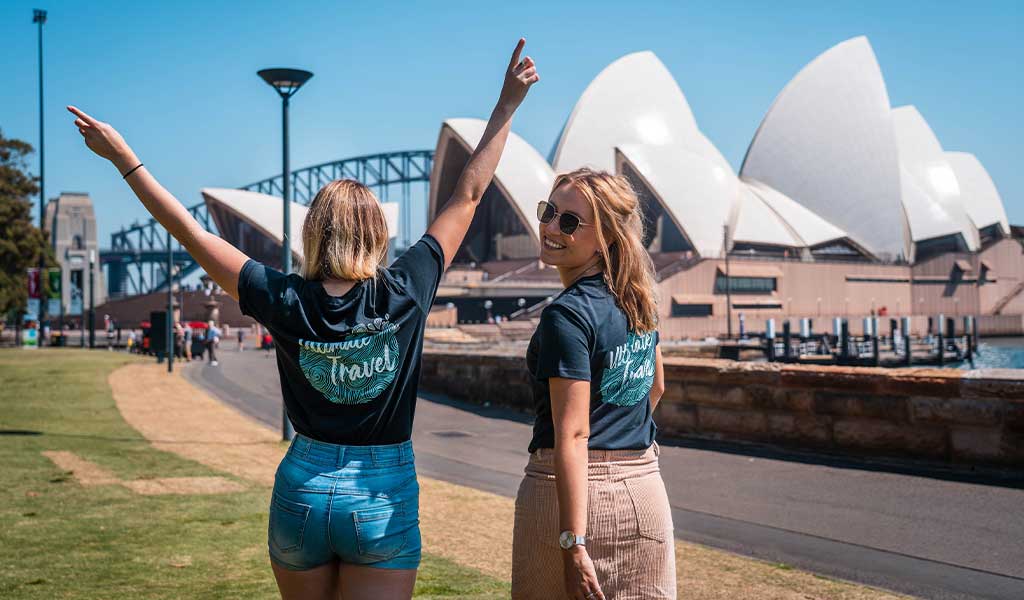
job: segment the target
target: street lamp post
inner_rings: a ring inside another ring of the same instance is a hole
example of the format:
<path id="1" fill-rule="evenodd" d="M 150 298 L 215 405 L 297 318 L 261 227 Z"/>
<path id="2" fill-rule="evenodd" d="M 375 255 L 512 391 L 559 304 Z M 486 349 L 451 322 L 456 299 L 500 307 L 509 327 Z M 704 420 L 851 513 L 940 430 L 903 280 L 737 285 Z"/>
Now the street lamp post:
<path id="1" fill-rule="evenodd" d="M 33 9 L 33 23 L 38 25 L 38 66 L 39 74 L 38 78 L 39 88 L 39 149 L 40 153 L 39 176 L 39 196 L 40 200 L 39 213 L 39 227 L 41 232 L 45 229 L 44 225 L 45 219 L 45 165 L 43 91 L 43 50 L 42 37 L 43 27 L 47 18 L 47 10 Z M 43 247 L 40 252 L 39 265 L 40 278 L 45 272 L 45 248 L 47 244 L 44 238 Z M 40 331 L 46 311 L 45 299 L 41 298 L 38 315 Z M 42 346 L 45 340 L 40 340 L 38 345 Z"/>
<path id="2" fill-rule="evenodd" d="M 173 372 L 174 349 L 173 296 L 173 267 L 174 269 L 172 237 L 169 229 L 166 234 L 167 252 L 167 280 L 168 294 L 167 298 L 166 337 L 166 341 L 165 350 L 167 354 L 167 367 L 168 373 Z"/>
<path id="3" fill-rule="evenodd" d="M 290 212 L 290 178 L 289 155 L 288 114 L 289 99 L 313 76 L 312 72 L 297 69 L 273 68 L 258 71 L 258 75 L 268 84 L 274 88 L 282 99 L 282 173 L 283 215 L 282 248 L 282 271 L 286 274 L 291 273 Z M 294 430 L 288 417 L 286 408 L 282 403 L 282 438 L 289 442 L 294 436 Z"/>
<path id="4" fill-rule="evenodd" d="M 95 315 L 94 290 L 95 250 L 89 250 L 89 311 L 88 315 L 89 341 L 89 349 L 95 349 Z"/>
<path id="5" fill-rule="evenodd" d="M 726 284 L 727 318 L 727 339 L 732 339 L 731 308 L 731 277 L 729 265 L 730 238 L 729 233 L 729 224 L 723 226 L 724 232 L 724 240 L 725 262 L 726 274 L 725 278 Z"/>

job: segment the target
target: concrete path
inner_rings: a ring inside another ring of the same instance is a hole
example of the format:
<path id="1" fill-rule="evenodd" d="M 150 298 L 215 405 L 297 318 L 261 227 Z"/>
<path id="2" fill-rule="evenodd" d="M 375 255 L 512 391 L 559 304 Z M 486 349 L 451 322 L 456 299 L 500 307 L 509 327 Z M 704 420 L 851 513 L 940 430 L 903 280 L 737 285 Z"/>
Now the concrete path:
<path id="1" fill-rule="evenodd" d="M 1024 599 L 1024 483 L 1020 480 L 988 480 L 962 473 L 825 458 L 755 447 L 682 441 L 676 444 L 663 443 L 662 468 L 673 509 L 677 538 L 830 576 L 929 598 Z M 530 432 L 530 416 L 499 410 L 464 405 L 429 396 L 418 404 L 414 437 L 420 472 L 424 475 L 513 497 L 522 474 Z M 184 376 L 212 392 L 216 397 L 273 426 L 280 424 L 280 393 L 274 356 L 254 351 L 238 353 L 225 347 L 219 367 L 188 365 Z"/>

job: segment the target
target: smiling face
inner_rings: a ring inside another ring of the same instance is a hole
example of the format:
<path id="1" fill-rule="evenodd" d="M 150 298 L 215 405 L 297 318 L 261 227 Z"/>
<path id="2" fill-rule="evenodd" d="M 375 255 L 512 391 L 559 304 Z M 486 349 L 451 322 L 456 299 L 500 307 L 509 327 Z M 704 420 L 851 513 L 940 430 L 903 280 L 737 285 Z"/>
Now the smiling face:
<path id="1" fill-rule="evenodd" d="M 541 259 L 545 264 L 568 269 L 574 269 L 593 262 L 600 248 L 596 232 L 594 211 L 584 196 L 572 184 L 563 184 L 554 190 L 548 200 L 555 207 L 559 214 L 547 224 L 540 223 Z M 571 235 L 564 234 L 559 227 L 561 213 L 572 213 L 579 217 L 582 223 Z"/>

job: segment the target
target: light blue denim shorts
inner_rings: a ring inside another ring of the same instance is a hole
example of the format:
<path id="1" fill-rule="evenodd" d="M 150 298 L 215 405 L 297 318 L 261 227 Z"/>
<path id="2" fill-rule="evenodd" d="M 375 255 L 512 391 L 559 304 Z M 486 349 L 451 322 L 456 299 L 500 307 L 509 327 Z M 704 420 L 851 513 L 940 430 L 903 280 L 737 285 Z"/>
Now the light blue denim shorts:
<path id="1" fill-rule="evenodd" d="M 336 559 L 344 563 L 391 569 L 417 569 L 421 558 L 421 542 L 418 514 L 419 491 L 411 441 L 393 445 L 353 446 L 331 444 L 296 435 L 284 459 L 278 467 L 270 507 L 268 541 L 270 557 L 278 565 L 291 570 L 306 570 L 326 564 Z"/>

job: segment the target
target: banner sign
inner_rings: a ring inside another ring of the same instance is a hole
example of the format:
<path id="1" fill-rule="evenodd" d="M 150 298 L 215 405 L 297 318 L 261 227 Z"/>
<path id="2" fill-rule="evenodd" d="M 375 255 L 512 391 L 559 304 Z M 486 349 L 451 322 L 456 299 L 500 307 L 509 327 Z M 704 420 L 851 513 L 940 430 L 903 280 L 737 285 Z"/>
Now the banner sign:
<path id="1" fill-rule="evenodd" d="M 40 272 L 38 268 L 29 268 L 27 271 L 28 298 L 32 298 L 37 299 L 41 298 L 41 287 Z"/>
<path id="2" fill-rule="evenodd" d="M 69 316 L 78 316 L 82 315 L 83 307 L 83 299 L 82 290 L 78 287 L 73 285 L 70 289 L 70 301 L 68 313 Z"/>
<path id="3" fill-rule="evenodd" d="M 48 294 L 47 313 L 52 316 L 60 315 L 62 309 L 61 304 L 62 299 L 61 288 L 61 268 L 49 268 L 48 273 L 49 277 L 48 281 L 49 285 Z"/>

